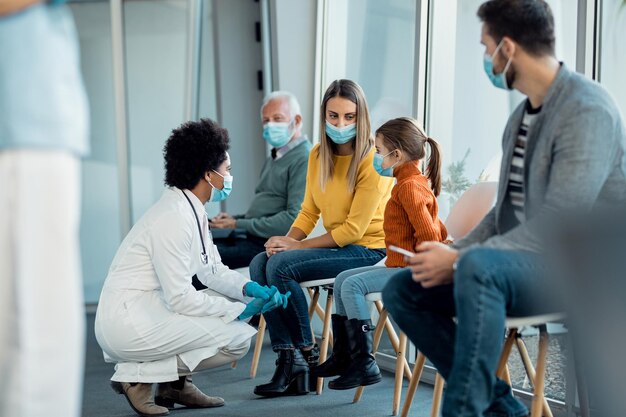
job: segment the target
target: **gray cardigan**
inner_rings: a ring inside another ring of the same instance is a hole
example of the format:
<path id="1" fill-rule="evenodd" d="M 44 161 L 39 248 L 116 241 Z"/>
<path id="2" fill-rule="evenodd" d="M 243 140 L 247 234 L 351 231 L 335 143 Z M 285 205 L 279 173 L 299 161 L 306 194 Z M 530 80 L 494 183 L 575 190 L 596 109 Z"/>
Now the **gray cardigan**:
<path id="1" fill-rule="evenodd" d="M 538 252 L 542 250 L 543 231 L 560 215 L 573 210 L 587 210 L 606 203 L 622 203 L 626 201 L 626 131 L 618 109 L 612 98 L 600 85 L 569 69 L 563 63 L 544 100 L 541 111 L 537 116 L 528 133 L 524 164 L 525 203 L 524 210 L 526 221 L 520 224 L 514 220 L 514 210 L 507 195 L 510 167 L 519 127 L 525 111 L 525 102 L 521 103 L 510 117 L 503 135 L 503 154 L 496 205 L 468 235 L 452 245 L 463 253 L 469 248 L 477 246 L 492 248 Z"/>

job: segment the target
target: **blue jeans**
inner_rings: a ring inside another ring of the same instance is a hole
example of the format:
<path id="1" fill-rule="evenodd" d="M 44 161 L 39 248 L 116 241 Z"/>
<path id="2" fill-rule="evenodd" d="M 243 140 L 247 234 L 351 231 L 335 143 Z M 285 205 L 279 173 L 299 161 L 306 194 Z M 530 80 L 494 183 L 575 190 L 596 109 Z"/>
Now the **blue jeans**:
<path id="1" fill-rule="evenodd" d="M 365 297 L 368 294 L 382 291 L 386 284 L 393 275 L 397 274 L 400 268 L 388 268 L 383 265 L 352 269 L 342 272 L 337 277 L 334 284 L 335 308 L 338 315 L 346 316 L 351 319 L 367 320 L 371 318 L 370 312 Z"/>
<path id="2" fill-rule="evenodd" d="M 308 249 L 287 251 L 276 254 L 268 258 L 265 253 L 258 254 L 249 265 L 251 279 L 262 285 L 276 286 L 282 294 L 291 290 L 291 295 L 286 309 L 279 308 L 264 314 L 269 331 L 273 350 L 300 348 L 307 347 L 312 345 L 311 327 L 309 318 L 307 301 L 299 283 L 308 281 L 335 277 L 343 270 L 372 265 L 381 260 L 385 255 L 385 249 L 371 249 L 358 245 L 349 245 L 342 248 L 326 248 Z"/>
<path id="3" fill-rule="evenodd" d="M 391 278 L 383 292 L 383 301 L 396 322 L 416 346 L 434 365 L 448 383 L 442 408 L 442 415 L 446 417 L 483 416 L 519 417 L 528 415 L 527 408 L 512 396 L 511 389 L 505 382 L 496 378 L 495 374 L 503 343 L 506 316 L 522 316 L 547 312 L 546 292 L 541 277 L 542 266 L 537 255 L 526 252 L 478 248 L 467 252 L 459 260 L 453 284 L 424 289 L 421 285 L 413 281 L 410 270 L 404 270 Z M 457 319 L 457 324 L 452 320 L 455 315 Z"/>

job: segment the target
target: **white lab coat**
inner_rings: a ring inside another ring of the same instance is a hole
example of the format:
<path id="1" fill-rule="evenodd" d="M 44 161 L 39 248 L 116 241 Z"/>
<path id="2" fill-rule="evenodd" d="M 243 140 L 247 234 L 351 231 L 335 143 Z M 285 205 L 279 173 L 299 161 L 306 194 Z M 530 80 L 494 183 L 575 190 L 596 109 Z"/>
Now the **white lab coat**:
<path id="1" fill-rule="evenodd" d="M 170 381 L 178 378 L 179 359 L 192 372 L 200 362 L 215 355 L 220 348 L 242 344 L 257 332 L 246 323 L 236 320 L 250 299 L 243 296 L 242 290 L 248 279 L 239 273 L 231 270 L 222 263 L 219 254 L 208 233 L 208 223 L 203 204 L 190 190 L 185 190 L 195 209 L 203 232 L 208 264 L 203 264 L 201 238 L 192 208 L 180 189 L 172 187 L 165 190 L 161 198 L 135 225 L 123 241 L 115 256 L 102 290 L 95 322 L 95 333 L 107 362 L 116 362 L 116 371 L 111 380 L 122 382 L 142 382 L 149 383 Z M 212 291 L 196 291 L 192 284 L 193 274 Z"/>

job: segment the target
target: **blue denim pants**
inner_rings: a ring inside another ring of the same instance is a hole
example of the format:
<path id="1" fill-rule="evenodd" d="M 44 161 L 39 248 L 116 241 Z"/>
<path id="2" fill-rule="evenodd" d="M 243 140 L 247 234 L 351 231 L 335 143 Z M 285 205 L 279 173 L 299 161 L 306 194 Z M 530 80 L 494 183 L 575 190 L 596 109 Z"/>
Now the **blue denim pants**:
<path id="1" fill-rule="evenodd" d="M 266 253 L 260 253 L 252 261 L 249 268 L 251 279 L 262 285 L 275 285 L 282 294 L 291 290 L 291 295 L 286 309 L 278 308 L 270 312 L 264 313 L 270 335 L 273 350 L 301 348 L 313 345 L 307 300 L 299 284 L 302 282 L 335 277 L 344 270 L 365 266 L 370 266 L 381 260 L 385 255 L 385 249 L 371 249 L 358 245 L 349 245 L 342 248 L 325 248 L 307 249 L 287 251 L 278 253 L 268 258 Z"/>
<path id="2" fill-rule="evenodd" d="M 434 365 L 448 383 L 441 412 L 444 417 L 475 417 L 479 416 L 518 417 L 526 416 L 528 411 L 524 404 L 513 397 L 509 386 L 495 376 L 497 365 L 503 344 L 506 316 L 521 316 L 546 313 L 548 308 L 546 289 L 541 278 L 543 269 L 538 255 L 527 252 L 478 248 L 467 251 L 459 260 L 453 284 L 424 289 L 420 284 L 413 281 L 410 270 L 403 270 L 390 279 L 383 292 L 383 302 L 396 322 L 416 346 Z M 452 320 L 456 316 L 457 324 Z"/>
<path id="3" fill-rule="evenodd" d="M 336 279 L 334 285 L 335 307 L 337 315 L 347 316 L 348 319 L 353 319 L 366 320 L 371 318 L 370 310 L 365 295 L 376 292 L 381 292 L 391 277 L 399 272 L 401 268 L 389 268 L 383 265 L 377 265 L 375 266 L 357 268 L 345 271 L 339 274 Z"/>

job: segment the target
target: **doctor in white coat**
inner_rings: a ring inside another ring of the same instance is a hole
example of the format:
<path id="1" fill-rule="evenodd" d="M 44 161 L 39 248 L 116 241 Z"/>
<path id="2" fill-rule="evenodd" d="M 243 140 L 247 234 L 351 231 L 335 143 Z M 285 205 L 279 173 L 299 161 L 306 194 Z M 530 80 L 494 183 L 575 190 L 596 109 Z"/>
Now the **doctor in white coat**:
<path id="1" fill-rule="evenodd" d="M 281 294 L 274 288 L 262 287 L 222 264 L 219 254 L 212 241 L 204 206 L 207 201 L 219 201 L 227 197 L 232 187 L 228 149 L 228 133 L 211 120 L 203 119 L 197 122 L 189 122 L 174 130 L 164 147 L 166 188 L 160 200 L 137 222 L 121 244 L 111 266 L 101 294 L 95 324 L 96 337 L 107 361 L 116 363 L 111 385 L 115 391 L 125 395 L 132 408 L 140 415 L 167 415 L 175 403 L 190 407 L 214 407 L 224 405 L 223 398 L 206 396 L 192 384 L 190 374 L 219 366 L 244 357 L 249 348 L 250 338 L 257 332 L 243 320 L 257 313 L 286 306 L 288 294 Z M 209 289 L 197 292 L 192 285 L 193 274 Z M 155 398 L 152 392 L 152 383 L 158 383 Z"/>

